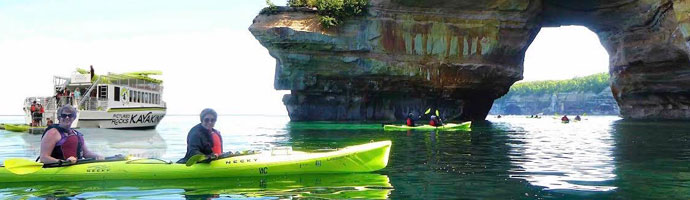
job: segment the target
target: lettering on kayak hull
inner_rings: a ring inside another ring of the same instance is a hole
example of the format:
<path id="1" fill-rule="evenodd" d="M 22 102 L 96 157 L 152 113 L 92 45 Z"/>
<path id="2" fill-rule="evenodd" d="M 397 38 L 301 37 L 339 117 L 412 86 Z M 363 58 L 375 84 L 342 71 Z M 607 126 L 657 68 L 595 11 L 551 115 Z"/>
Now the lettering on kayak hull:
<path id="1" fill-rule="evenodd" d="M 109 166 L 105 165 L 96 165 L 94 166 L 90 166 L 86 168 L 86 173 L 98 173 L 109 172 L 111 170 Z"/>

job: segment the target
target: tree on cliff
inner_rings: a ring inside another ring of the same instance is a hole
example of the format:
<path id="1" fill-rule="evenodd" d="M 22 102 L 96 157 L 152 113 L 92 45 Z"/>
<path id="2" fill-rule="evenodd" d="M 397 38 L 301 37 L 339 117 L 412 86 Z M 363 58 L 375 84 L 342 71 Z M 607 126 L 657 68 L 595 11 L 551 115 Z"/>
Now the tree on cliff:
<path id="1" fill-rule="evenodd" d="M 365 9 L 368 4 L 368 0 L 288 0 L 288 6 L 293 7 L 301 7 L 316 8 L 321 18 L 320 19 L 321 23 L 324 28 L 328 28 L 333 27 L 339 24 L 346 18 L 363 14 Z"/>
<path id="2" fill-rule="evenodd" d="M 586 92 L 600 92 L 605 88 L 610 86 L 609 76 L 606 72 L 567 80 L 554 80 L 540 81 L 517 83 L 512 86 L 509 92 L 506 96 L 511 95 L 516 95 L 535 94 L 539 95 L 546 94 L 551 94 L 565 92 L 573 92 L 577 91 Z"/>

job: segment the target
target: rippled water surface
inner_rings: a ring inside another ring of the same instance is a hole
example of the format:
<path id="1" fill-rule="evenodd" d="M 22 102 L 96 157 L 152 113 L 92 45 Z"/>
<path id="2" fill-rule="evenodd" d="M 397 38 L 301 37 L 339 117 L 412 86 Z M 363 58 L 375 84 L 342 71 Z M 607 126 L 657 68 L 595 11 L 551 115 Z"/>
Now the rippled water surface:
<path id="1" fill-rule="evenodd" d="M 337 148 L 374 141 L 391 140 L 393 144 L 388 167 L 375 173 L 329 175 L 281 176 L 262 178 L 235 178 L 194 180 L 81 182 L 77 183 L 24 183 L 0 184 L 0 198 L 7 199 L 70 197 L 75 198 L 134 199 L 161 199 L 296 198 L 327 198 L 456 199 L 635 199 L 641 198 L 664 199 L 690 199 L 690 122 L 642 122 L 626 121 L 616 117 L 588 116 L 583 121 L 563 124 L 553 117 L 531 119 L 520 116 L 497 118 L 490 116 L 485 124 L 473 124 L 471 131 L 445 132 L 423 131 L 397 132 L 384 132 L 380 124 L 354 124 L 311 122 L 290 123 L 286 116 L 221 116 L 216 126 L 222 132 L 225 150 L 249 150 L 251 142 L 268 143 L 278 146 L 291 146 L 296 150 L 309 151 L 319 149 Z M 89 148 L 103 155 L 130 154 L 142 157 L 155 157 L 174 161 L 185 155 L 186 132 L 199 121 L 197 116 L 167 116 L 155 130 L 144 131 L 128 130 L 82 129 Z M 40 136 L 0 130 L 0 160 L 15 157 L 35 158 L 38 153 Z M 0 123 L 22 122 L 21 116 L 1 116 Z"/>

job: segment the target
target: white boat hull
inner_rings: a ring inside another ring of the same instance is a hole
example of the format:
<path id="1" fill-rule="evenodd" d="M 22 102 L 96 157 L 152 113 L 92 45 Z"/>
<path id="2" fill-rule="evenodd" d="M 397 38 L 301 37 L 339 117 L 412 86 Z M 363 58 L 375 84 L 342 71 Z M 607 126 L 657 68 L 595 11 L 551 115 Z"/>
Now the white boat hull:
<path id="1" fill-rule="evenodd" d="M 156 109 L 152 110 L 140 109 L 113 109 L 106 111 L 89 111 L 85 110 L 79 111 L 79 115 L 77 123 L 77 127 L 82 128 L 136 128 L 140 128 L 144 129 L 151 128 L 155 128 L 165 115 L 167 110 L 163 109 Z"/>

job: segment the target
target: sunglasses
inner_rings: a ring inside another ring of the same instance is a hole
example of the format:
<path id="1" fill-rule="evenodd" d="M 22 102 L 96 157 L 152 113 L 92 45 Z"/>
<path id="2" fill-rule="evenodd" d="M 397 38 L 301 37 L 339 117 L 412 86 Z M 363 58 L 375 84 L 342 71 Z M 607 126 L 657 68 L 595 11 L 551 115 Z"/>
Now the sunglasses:
<path id="1" fill-rule="evenodd" d="M 70 117 L 71 118 L 75 118 L 75 114 L 61 114 L 60 116 L 61 118 L 65 118 Z"/>
<path id="2" fill-rule="evenodd" d="M 207 123 L 216 122 L 216 119 L 214 118 L 205 118 L 203 121 Z"/>

